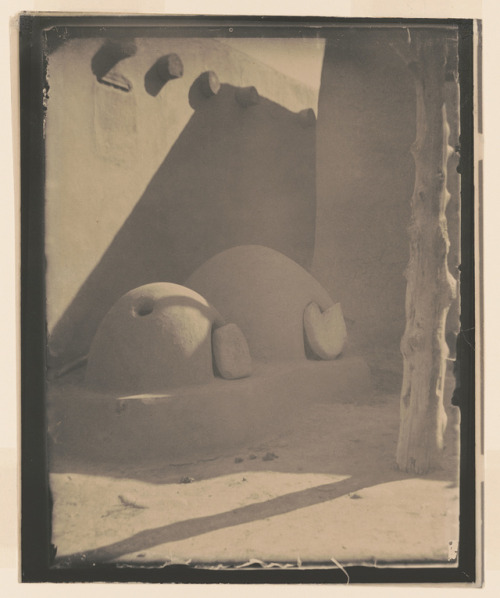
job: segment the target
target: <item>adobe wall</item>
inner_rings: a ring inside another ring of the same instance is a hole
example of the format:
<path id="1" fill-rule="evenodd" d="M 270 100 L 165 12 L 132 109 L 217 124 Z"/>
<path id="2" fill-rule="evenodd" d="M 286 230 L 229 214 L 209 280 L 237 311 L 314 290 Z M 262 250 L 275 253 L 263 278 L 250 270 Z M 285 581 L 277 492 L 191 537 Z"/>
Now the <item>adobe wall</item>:
<path id="1" fill-rule="evenodd" d="M 49 96 L 46 125 L 47 182 L 46 195 L 47 308 L 50 362 L 65 363 L 85 354 L 102 317 L 120 296 L 131 289 L 153 281 L 181 282 L 212 255 L 237 244 L 256 243 L 276 248 L 307 268 L 311 264 L 314 247 L 315 211 L 315 126 L 297 116 L 301 110 L 317 107 L 317 92 L 215 39 L 136 38 L 137 52 L 118 63 L 113 71 L 132 85 L 129 92 L 99 82 L 93 70 L 105 39 L 70 39 L 48 55 Z M 170 53 L 176 53 L 184 64 L 183 76 L 160 86 L 154 71 L 156 60 Z M 205 99 L 195 92 L 198 76 L 209 70 L 216 72 L 222 87 L 217 95 Z M 260 95 L 260 103 L 245 108 L 234 99 L 237 89 L 254 85 Z"/>
<path id="2" fill-rule="evenodd" d="M 404 273 L 409 254 L 407 229 L 410 222 L 410 202 L 413 192 L 415 169 L 410 147 L 415 139 L 416 100 L 413 78 L 396 48 L 405 46 L 407 31 L 354 29 L 340 31 L 326 43 L 319 101 L 317 129 L 317 200 L 316 243 L 312 272 L 337 301 L 341 302 L 345 316 L 351 320 L 350 338 L 352 343 L 371 351 L 386 348 L 397 352 L 405 323 L 404 311 L 406 284 Z M 448 187 L 452 195 L 448 210 L 448 221 L 451 244 L 450 257 L 450 271 L 456 276 L 458 261 L 458 191 L 457 158 L 449 160 Z M 447 105 L 452 130 L 450 145 L 457 144 L 457 99 L 454 84 L 447 84 Z M 457 304 L 452 309 L 451 330 L 457 326 Z"/>
<path id="3" fill-rule="evenodd" d="M 49 95 L 46 126 L 47 154 L 46 221 L 49 358 L 55 366 L 86 354 L 101 318 L 121 295 L 139 285 L 160 281 L 181 283 L 208 258 L 235 245 L 256 244 L 277 249 L 310 271 L 341 306 L 348 321 L 350 345 L 362 349 L 386 348 L 397 352 L 404 327 L 405 281 L 403 273 L 408 260 L 408 228 L 415 166 L 409 149 L 415 138 L 415 89 L 410 73 L 393 46 L 406 32 L 346 28 L 327 41 L 319 95 L 309 87 L 215 39 L 137 38 L 137 53 L 119 63 L 115 69 L 133 85 L 127 93 L 98 82 L 91 65 L 105 39 L 71 39 L 48 55 Z M 457 275 L 459 215 L 457 157 L 453 156 L 448 170 L 451 199 L 448 209 L 451 273 Z M 184 64 L 184 75 L 159 87 L 152 68 L 159 57 L 176 52 Z M 209 70 L 216 72 L 221 83 L 220 92 L 207 99 L 195 92 L 198 75 Z M 458 115 L 456 89 L 451 83 L 447 87 L 447 106 L 452 132 L 449 145 L 458 145 Z M 261 102 L 245 108 L 234 99 L 240 87 L 256 86 Z M 309 125 L 297 113 L 318 106 L 318 121 Z M 458 303 L 451 308 L 449 330 L 457 329 Z"/>

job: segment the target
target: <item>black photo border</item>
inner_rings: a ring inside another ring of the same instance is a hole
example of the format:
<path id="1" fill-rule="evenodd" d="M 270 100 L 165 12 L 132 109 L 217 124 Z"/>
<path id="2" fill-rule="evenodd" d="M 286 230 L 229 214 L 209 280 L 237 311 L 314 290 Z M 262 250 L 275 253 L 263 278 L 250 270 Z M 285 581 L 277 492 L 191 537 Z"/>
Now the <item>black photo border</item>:
<path id="1" fill-rule="evenodd" d="M 46 442 L 46 367 L 44 193 L 45 184 L 44 119 L 45 62 L 43 42 L 44 31 L 50 28 L 68 26 L 85 28 L 85 35 L 103 35 L 103 28 L 125 28 L 128 35 L 137 36 L 154 27 L 171 36 L 225 36 L 231 26 L 233 36 L 316 36 L 320 26 L 322 37 L 328 36 L 328 28 L 340 25 L 457 26 L 459 33 L 461 219 L 461 328 L 457 349 L 460 365 L 458 400 L 461 411 L 460 504 L 460 526 L 458 564 L 456 568 L 420 565 L 381 568 L 361 566 L 345 567 L 351 584 L 475 584 L 481 577 L 477 556 L 478 544 L 476 457 L 483 452 L 476 434 L 476 402 L 481 400 L 476 383 L 475 354 L 475 320 L 479 299 L 475 293 L 475 278 L 480 275 L 480 266 L 476 262 L 474 165 L 474 73 L 480 81 L 481 63 L 474 64 L 474 21 L 470 19 L 394 19 L 215 16 L 155 16 L 24 13 L 19 16 L 20 133 L 21 193 L 21 465 L 21 582 L 104 582 L 280 584 L 285 583 L 346 584 L 345 572 L 338 568 L 266 569 L 213 570 L 176 565 L 154 569 L 144 569 L 107 564 L 85 569 L 51 569 L 53 554 L 51 543 L 51 502 L 49 490 Z"/>

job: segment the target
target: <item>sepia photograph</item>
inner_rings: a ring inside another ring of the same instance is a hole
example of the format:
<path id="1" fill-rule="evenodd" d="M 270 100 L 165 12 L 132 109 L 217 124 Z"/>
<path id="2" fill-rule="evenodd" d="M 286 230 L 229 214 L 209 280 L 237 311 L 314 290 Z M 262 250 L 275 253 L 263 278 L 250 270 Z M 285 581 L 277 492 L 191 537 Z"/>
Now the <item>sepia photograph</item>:
<path id="1" fill-rule="evenodd" d="M 476 388 L 477 246 L 475 237 L 481 167 L 474 154 L 474 136 L 483 128 L 477 82 L 480 65 L 480 21 L 453 19 L 377 19 L 43 15 L 20 16 L 21 145 L 22 453 L 22 574 L 25 581 L 127 581 L 273 583 L 476 583 L 481 575 L 476 471 L 481 407 Z"/>

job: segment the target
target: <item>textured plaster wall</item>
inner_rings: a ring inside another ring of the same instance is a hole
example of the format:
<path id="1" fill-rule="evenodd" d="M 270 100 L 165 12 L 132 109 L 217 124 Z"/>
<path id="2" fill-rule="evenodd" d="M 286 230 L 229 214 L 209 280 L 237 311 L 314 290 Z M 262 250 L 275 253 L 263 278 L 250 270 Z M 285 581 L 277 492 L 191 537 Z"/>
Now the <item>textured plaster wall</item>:
<path id="1" fill-rule="evenodd" d="M 311 263 L 314 244 L 315 210 L 315 126 L 303 127 L 296 112 L 317 106 L 317 92 L 215 39 L 136 39 L 137 54 L 118 63 L 114 70 L 133 84 L 129 93 L 99 83 L 91 68 L 92 59 L 104 43 L 104 39 L 72 39 L 48 55 L 49 96 L 46 125 L 47 182 L 46 195 L 47 310 L 49 337 L 49 357 L 54 364 L 64 363 L 85 354 L 102 317 L 122 294 L 139 285 L 157 281 L 183 282 L 192 271 L 212 255 L 235 244 L 258 243 L 276 248 L 307 267 Z M 151 68 L 160 56 L 176 52 L 184 64 L 184 76 L 168 82 L 161 90 L 155 89 Z M 222 85 L 218 95 L 199 102 L 191 89 L 198 76 L 209 69 L 216 72 Z M 260 104 L 244 108 L 235 101 L 236 88 L 254 85 L 261 96 Z"/>
<path id="2" fill-rule="evenodd" d="M 410 220 L 410 204 L 415 178 L 415 169 L 410 147 L 415 138 L 415 88 L 410 72 L 394 47 L 406 40 L 406 32 L 372 31 L 365 28 L 341 31 L 326 44 L 319 102 L 317 129 L 317 198 L 316 243 L 312 272 L 325 287 L 341 302 L 346 317 L 353 321 L 350 336 L 352 342 L 360 347 L 398 349 L 405 323 L 404 309 L 406 284 L 404 271 L 409 255 L 407 230 Z M 456 274 L 458 239 L 458 179 L 456 171 L 457 159 L 451 158 L 449 166 L 449 188 L 453 195 L 448 212 L 451 243 L 451 271 Z M 457 108 L 453 101 L 453 91 L 448 90 L 447 94 L 453 132 L 449 143 L 456 144 Z"/>

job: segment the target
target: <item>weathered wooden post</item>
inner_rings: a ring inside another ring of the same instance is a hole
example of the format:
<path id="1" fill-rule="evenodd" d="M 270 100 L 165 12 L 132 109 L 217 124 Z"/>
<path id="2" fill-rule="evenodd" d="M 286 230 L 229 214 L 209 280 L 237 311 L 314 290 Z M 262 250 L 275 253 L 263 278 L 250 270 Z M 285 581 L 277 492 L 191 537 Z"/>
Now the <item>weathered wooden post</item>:
<path id="1" fill-rule="evenodd" d="M 416 91 L 416 139 L 412 147 L 416 171 L 414 191 L 411 200 L 411 223 L 409 228 L 410 256 L 405 275 L 407 280 L 406 303 L 406 327 L 401 343 L 404 365 L 400 410 L 400 428 L 396 459 L 398 469 L 423 475 L 436 465 L 443 445 L 443 435 L 446 425 L 446 416 L 443 404 L 443 394 L 448 350 L 445 340 L 445 326 L 447 313 L 456 292 L 456 282 L 449 272 L 447 261 L 449 242 L 445 212 L 450 196 L 446 188 L 447 178 L 447 160 L 454 150 L 448 146 L 449 128 L 447 121 L 444 94 L 448 31 L 440 29 L 419 29 L 411 31 L 410 54 L 407 63 L 414 76 Z"/>

